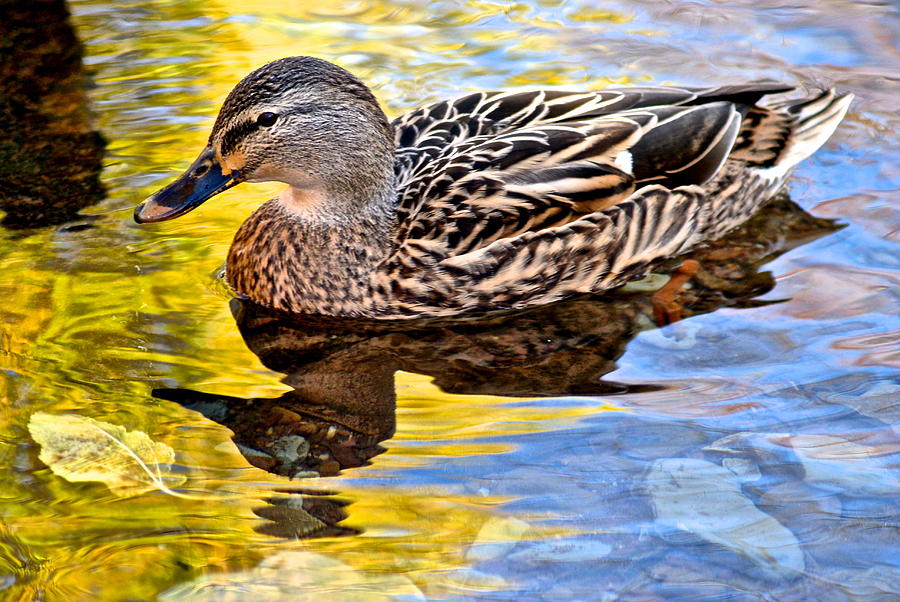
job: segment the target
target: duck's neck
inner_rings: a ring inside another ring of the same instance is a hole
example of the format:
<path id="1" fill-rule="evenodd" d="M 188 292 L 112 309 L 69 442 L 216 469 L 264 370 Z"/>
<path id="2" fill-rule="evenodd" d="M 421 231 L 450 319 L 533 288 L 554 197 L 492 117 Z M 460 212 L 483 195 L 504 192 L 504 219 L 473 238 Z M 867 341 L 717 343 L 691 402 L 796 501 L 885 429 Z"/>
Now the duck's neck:
<path id="1" fill-rule="evenodd" d="M 289 188 L 278 197 L 262 205 L 238 230 L 229 252 L 227 264 L 227 280 L 236 291 L 263 305 L 291 312 L 358 316 L 372 313 L 371 281 L 379 263 L 391 252 L 395 219 L 395 194 L 392 187 L 386 187 L 364 203 L 338 203 L 322 194 Z"/>

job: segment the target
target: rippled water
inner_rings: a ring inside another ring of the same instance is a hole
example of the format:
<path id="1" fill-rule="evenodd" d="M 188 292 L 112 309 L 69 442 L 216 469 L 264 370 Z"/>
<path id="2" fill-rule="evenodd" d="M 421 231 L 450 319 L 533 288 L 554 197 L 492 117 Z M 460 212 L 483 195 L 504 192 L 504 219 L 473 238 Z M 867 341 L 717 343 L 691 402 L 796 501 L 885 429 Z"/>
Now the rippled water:
<path id="1" fill-rule="evenodd" d="M 0 338 L 4 402 L 0 414 L 0 590 L 12 599 L 292 599 L 396 594 L 401 597 L 519 599 L 896 599 L 900 592 L 900 319 L 898 119 L 900 112 L 900 21 L 895 4 L 880 2 L 611 2 L 575 1 L 317 2 L 312 10 L 291 2 L 108 2 L 81 0 L 69 4 L 91 83 L 87 96 L 106 144 L 101 177 L 106 197 L 63 225 L 0 230 Z M 288 54 L 311 54 L 343 64 L 371 84 L 392 115 L 464 90 L 541 86 L 591 87 L 636 83 L 702 84 L 771 78 L 802 86 L 829 85 L 856 93 L 858 99 L 830 143 L 797 170 L 789 193 L 796 204 L 707 259 L 722 275 L 735 268 L 728 248 L 756 249 L 734 279 L 694 283 L 694 317 L 652 330 L 645 295 L 575 303 L 486 325 L 447 324 L 411 331 L 334 330 L 333 324 L 280 322 L 253 307 L 232 304 L 216 279 L 235 228 L 276 187 L 243 185 L 177 221 L 141 228 L 130 221 L 133 206 L 187 165 L 203 145 L 220 100 L 247 70 Z M 103 479 L 70 483 L 38 456 L 42 412 L 58 432 L 65 414 L 96 435 L 89 418 L 139 432 L 172 448 L 175 462 L 158 485 L 133 466 L 128 484 L 109 477 L 115 446 L 92 459 Z"/>

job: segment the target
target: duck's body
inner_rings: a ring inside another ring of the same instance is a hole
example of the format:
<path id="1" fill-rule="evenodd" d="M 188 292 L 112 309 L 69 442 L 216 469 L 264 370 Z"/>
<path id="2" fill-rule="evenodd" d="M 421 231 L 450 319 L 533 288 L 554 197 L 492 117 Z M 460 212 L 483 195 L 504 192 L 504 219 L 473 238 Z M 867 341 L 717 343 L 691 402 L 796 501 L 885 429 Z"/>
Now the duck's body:
<path id="1" fill-rule="evenodd" d="M 226 100 L 205 153 L 180 180 L 153 197 L 135 213 L 138 221 L 158 221 L 179 215 L 226 187 L 243 180 L 281 180 L 291 185 L 282 195 L 264 204 L 240 228 L 229 252 L 226 275 L 236 291 L 261 304 L 291 312 L 386 318 L 450 315 L 466 311 L 525 307 L 612 288 L 642 273 L 653 261 L 678 255 L 739 225 L 782 186 L 791 169 L 825 142 L 844 115 L 851 98 L 826 91 L 805 99 L 756 106 L 762 95 L 791 89 L 766 83 L 704 89 L 630 88 L 592 92 L 479 93 L 424 107 L 389 124 L 369 91 L 348 72 L 318 59 L 295 57 L 269 64 L 244 79 Z"/>

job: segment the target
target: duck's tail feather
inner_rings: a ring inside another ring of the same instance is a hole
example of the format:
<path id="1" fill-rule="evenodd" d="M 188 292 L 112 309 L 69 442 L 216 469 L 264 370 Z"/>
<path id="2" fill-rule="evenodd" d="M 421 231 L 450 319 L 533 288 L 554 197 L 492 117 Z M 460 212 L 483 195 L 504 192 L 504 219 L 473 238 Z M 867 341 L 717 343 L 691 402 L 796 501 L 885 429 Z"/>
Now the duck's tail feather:
<path id="1" fill-rule="evenodd" d="M 783 109 L 795 117 L 786 148 L 780 153 L 775 165 L 771 168 L 776 176 L 782 177 L 800 162 L 814 153 L 829 139 L 845 115 L 854 97 L 851 93 L 837 94 L 832 88 L 809 98 L 800 101 L 794 100 L 785 101 L 770 106 Z"/>
<path id="2" fill-rule="evenodd" d="M 744 111 L 740 131 L 729 157 L 759 171 L 760 176 L 774 180 L 783 179 L 794 166 L 817 150 L 832 134 L 844 115 L 852 99 L 852 94 L 837 95 L 833 90 L 825 90 L 805 99 L 790 99 L 766 105 L 753 106 Z"/>

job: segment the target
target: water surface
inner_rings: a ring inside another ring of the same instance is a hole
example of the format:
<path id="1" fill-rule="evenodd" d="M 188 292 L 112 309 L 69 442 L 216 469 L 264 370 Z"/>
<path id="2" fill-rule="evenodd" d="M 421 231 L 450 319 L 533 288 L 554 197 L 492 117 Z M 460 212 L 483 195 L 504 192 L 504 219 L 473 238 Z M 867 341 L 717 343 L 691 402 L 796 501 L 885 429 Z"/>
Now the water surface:
<path id="1" fill-rule="evenodd" d="M 3 409 L 0 413 L 0 586 L 12 599 L 190 599 L 226 592 L 266 600 L 356 593 L 462 599 L 895 599 L 900 593 L 900 484 L 900 319 L 898 119 L 900 112 L 900 22 L 895 4 L 879 2 L 604 2 L 574 1 L 318 2 L 308 10 L 289 2 L 111 2 L 80 0 L 69 3 L 82 44 L 96 129 L 106 138 L 102 180 L 107 196 L 64 225 L 0 230 Z M 513 316 L 502 330 L 444 327 L 439 334 L 320 334 L 321 325 L 270 326 L 269 318 L 233 305 L 217 279 L 233 232 L 254 207 L 279 187 L 243 185 L 173 222 L 139 227 L 130 221 L 133 206 L 183 169 L 203 146 L 220 100 L 245 73 L 263 62 L 291 54 L 309 54 L 341 63 L 369 83 L 392 116 L 433 100 L 471 90 L 522 87 L 598 88 L 614 84 L 711 84 L 769 78 L 808 88 L 823 84 L 854 92 L 858 99 L 831 141 L 795 172 L 789 196 L 808 215 L 839 220 L 842 230 L 814 220 L 804 235 L 766 225 L 767 241 L 737 290 L 714 296 L 711 283 L 696 283 L 696 316 L 655 330 L 640 295 L 618 306 L 585 301 L 534 318 Z M 175 451 L 169 484 L 181 497 L 153 488 L 137 494 L 96 482 L 69 482 L 47 467 L 28 425 L 38 412 L 94 419 L 144 433 Z M 299 415 L 313 444 L 309 463 L 266 460 L 266 450 L 292 428 Z M 258 418 L 242 425 L 249 399 Z"/>

